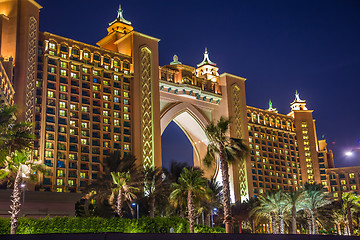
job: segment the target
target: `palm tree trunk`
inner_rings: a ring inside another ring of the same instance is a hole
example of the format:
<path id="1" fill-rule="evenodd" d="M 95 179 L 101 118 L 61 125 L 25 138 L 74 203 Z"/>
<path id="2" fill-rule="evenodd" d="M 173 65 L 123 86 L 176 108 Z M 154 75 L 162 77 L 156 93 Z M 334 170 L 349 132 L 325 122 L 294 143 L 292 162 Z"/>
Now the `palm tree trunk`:
<path id="1" fill-rule="evenodd" d="M 309 217 L 307 219 L 308 230 L 308 234 L 313 234 L 312 229 L 312 223 L 311 219 L 313 218 Z"/>
<path id="2" fill-rule="evenodd" d="M 284 234 L 284 222 L 283 215 L 281 214 L 279 215 L 280 221 L 280 233 L 283 234 Z"/>
<path id="3" fill-rule="evenodd" d="M 194 208 L 193 204 L 192 191 L 190 190 L 188 190 L 188 214 L 190 229 L 190 233 L 194 233 Z"/>
<path id="4" fill-rule="evenodd" d="M 123 203 L 122 194 L 122 190 L 120 187 L 117 197 L 117 199 L 116 212 L 121 219 L 123 217 L 122 208 Z"/>
<path id="5" fill-rule="evenodd" d="M 336 225 L 337 227 L 338 235 L 342 235 L 341 232 L 341 228 L 340 223 L 337 223 Z"/>
<path id="6" fill-rule="evenodd" d="M 239 228 L 239 232 L 241 235 L 242 231 L 242 218 L 240 217 L 238 218 Z"/>
<path id="7" fill-rule="evenodd" d="M 155 196 L 151 194 L 149 198 L 149 202 L 150 208 L 149 214 L 151 218 L 154 218 L 155 200 Z"/>
<path id="8" fill-rule="evenodd" d="M 252 233 L 256 233 L 255 224 L 255 222 L 252 218 L 251 222 L 252 226 Z"/>
<path id="9" fill-rule="evenodd" d="M 135 215 L 135 211 L 132 206 L 130 202 L 127 202 L 129 208 L 133 219 L 134 218 L 137 217 Z"/>
<path id="10" fill-rule="evenodd" d="M 312 229 L 312 233 L 310 234 L 316 234 L 316 228 L 315 223 L 316 225 L 315 220 L 315 218 L 313 212 L 311 212 L 311 217 Z"/>
<path id="11" fill-rule="evenodd" d="M 233 227 L 232 223 L 233 223 L 231 212 L 230 199 L 230 194 L 229 173 L 229 168 L 228 164 L 225 159 L 223 151 L 224 151 L 222 145 L 220 148 L 220 163 L 222 174 L 223 193 L 223 197 L 224 217 L 224 221 L 225 225 L 226 233 L 233 233 Z"/>
<path id="12" fill-rule="evenodd" d="M 296 213 L 297 213 L 295 204 L 293 204 L 292 209 L 292 234 L 297 234 L 297 230 L 296 219 Z"/>
<path id="13" fill-rule="evenodd" d="M 12 198 L 10 207 L 11 211 L 8 212 L 11 214 L 11 229 L 10 234 L 16 234 L 18 223 L 19 214 L 21 210 L 21 191 L 20 187 L 22 182 L 22 172 L 19 166 L 15 180 L 14 185 L 13 192 L 11 198 Z"/>
<path id="14" fill-rule="evenodd" d="M 353 235 L 354 233 L 353 223 L 352 218 L 351 211 L 351 207 L 349 203 L 347 203 L 346 209 L 347 219 L 349 227 L 349 235 Z"/>
<path id="15" fill-rule="evenodd" d="M 272 230 L 273 234 L 277 234 L 276 220 L 274 216 L 272 216 L 271 219 Z"/>

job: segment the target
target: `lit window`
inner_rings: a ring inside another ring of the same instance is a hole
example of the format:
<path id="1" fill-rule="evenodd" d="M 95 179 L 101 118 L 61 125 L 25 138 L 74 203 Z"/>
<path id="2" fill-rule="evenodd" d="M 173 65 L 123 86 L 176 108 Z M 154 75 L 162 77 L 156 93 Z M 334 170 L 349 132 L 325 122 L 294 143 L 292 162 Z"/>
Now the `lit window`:
<path id="1" fill-rule="evenodd" d="M 129 114 L 124 114 L 124 119 L 126 120 L 130 120 Z"/>
<path id="2" fill-rule="evenodd" d="M 119 76 L 118 75 L 114 75 L 114 80 L 118 81 L 119 80 Z"/>
<path id="3" fill-rule="evenodd" d="M 61 53 L 61 58 L 67 58 L 67 54 Z"/>
<path id="4" fill-rule="evenodd" d="M 67 91 L 67 87 L 63 85 L 60 85 L 60 91 L 65 92 Z"/>
<path id="5" fill-rule="evenodd" d="M 100 87 L 96 85 L 93 85 L 93 90 L 98 91 L 100 90 Z"/>
<path id="6" fill-rule="evenodd" d="M 346 192 L 347 188 L 346 186 L 342 186 L 342 190 L 345 190 Z"/>
<path id="7" fill-rule="evenodd" d="M 103 147 L 104 147 L 108 148 L 110 145 L 110 143 L 108 142 L 103 142 Z"/>
<path id="8" fill-rule="evenodd" d="M 111 106 L 107 103 L 105 103 L 103 104 L 104 108 L 111 108 L 108 106 Z"/>
<path id="9" fill-rule="evenodd" d="M 307 127 L 307 123 L 306 122 L 302 122 L 302 125 L 301 125 L 303 128 Z"/>
<path id="10" fill-rule="evenodd" d="M 78 71 L 78 66 L 75 65 L 71 65 L 71 69 L 75 71 Z"/>
<path id="11" fill-rule="evenodd" d="M 116 60 L 115 59 L 113 63 L 115 67 L 116 65 L 117 67 L 120 66 L 119 63 L 120 62 Z"/>
<path id="12" fill-rule="evenodd" d="M 46 142 L 46 149 L 53 149 L 53 143 L 51 142 Z"/>
<path id="13" fill-rule="evenodd" d="M 114 101 L 115 103 L 119 103 L 120 101 L 121 100 L 117 97 L 114 97 Z"/>
<path id="14" fill-rule="evenodd" d="M 129 112 L 129 107 L 125 106 L 124 107 L 124 112 Z"/>
<path id="15" fill-rule="evenodd" d="M 65 102 L 61 102 L 60 100 L 59 105 L 59 107 L 62 108 L 66 108 L 66 103 Z"/>
<path id="16" fill-rule="evenodd" d="M 341 185 L 345 185 L 346 184 L 346 180 L 341 180 L 340 183 L 341 181 Z"/>
<path id="17" fill-rule="evenodd" d="M 70 126 L 74 126 L 75 127 L 76 126 L 76 122 L 74 120 L 70 120 Z"/>
<path id="18" fill-rule="evenodd" d="M 83 145 L 87 145 L 88 143 L 87 139 L 81 139 L 81 144 Z"/>
<path id="19" fill-rule="evenodd" d="M 99 76 L 99 71 L 95 70 L 93 70 L 93 75 Z"/>
<path id="20" fill-rule="evenodd" d="M 77 110 L 77 109 L 76 105 L 72 104 L 70 104 L 70 109 L 73 110 Z"/>
<path id="21" fill-rule="evenodd" d="M 350 173 L 349 176 L 349 178 L 354 178 L 355 176 L 355 174 L 354 173 Z"/>
<path id="22" fill-rule="evenodd" d="M 120 124 L 120 121 L 115 119 L 114 121 L 114 125 L 117 126 L 121 125 Z"/>
<path id="23" fill-rule="evenodd" d="M 63 179 L 57 179 L 57 186 L 62 186 L 63 184 Z"/>
<path id="24" fill-rule="evenodd" d="M 75 154 L 69 154 L 69 160 L 75 160 Z"/>
<path id="25" fill-rule="evenodd" d="M 70 186 L 74 186 L 74 180 L 68 180 L 68 185 Z"/>
<path id="26" fill-rule="evenodd" d="M 49 43 L 49 48 L 55 50 L 56 50 L 56 44 L 54 43 Z"/>
<path id="27" fill-rule="evenodd" d="M 64 175 L 64 174 L 63 170 L 57 170 L 57 176 L 59 177 L 63 177 Z"/>
<path id="28" fill-rule="evenodd" d="M 88 112 L 88 107 L 84 106 L 82 106 L 81 110 L 84 112 Z"/>
<path id="29" fill-rule="evenodd" d="M 130 145 L 128 144 L 124 144 L 124 150 L 129 151 L 130 149 Z"/>
<path id="30" fill-rule="evenodd" d="M 109 123 L 109 119 L 108 118 L 104 118 L 103 121 L 106 125 L 107 124 Z"/>
<path id="31" fill-rule="evenodd" d="M 70 135 L 75 135 L 75 130 L 74 129 L 70 129 Z"/>
<path id="32" fill-rule="evenodd" d="M 351 188 L 352 190 L 356 190 L 357 189 L 356 185 L 352 185 Z"/>
<path id="33" fill-rule="evenodd" d="M 87 134 L 88 136 L 87 131 L 81 131 L 81 135 L 83 136 L 87 136 Z"/>
<path id="34" fill-rule="evenodd" d="M 84 122 L 81 123 L 82 128 L 88 128 L 88 123 Z"/>
<path id="35" fill-rule="evenodd" d="M 53 151 L 45 151 L 45 157 L 48 158 L 52 158 L 54 156 L 52 152 Z"/>
<path id="36" fill-rule="evenodd" d="M 105 80 L 104 79 L 103 83 L 105 86 L 109 86 L 109 82 Z"/>
<path id="37" fill-rule="evenodd" d="M 89 58 L 89 52 L 84 52 L 83 55 L 84 58 Z"/>
<path id="38" fill-rule="evenodd" d="M 71 77 L 77 79 L 78 77 L 76 73 L 71 72 Z"/>
<path id="39" fill-rule="evenodd" d="M 82 172 L 80 174 L 80 178 L 86 178 L 86 173 Z"/>
<path id="40" fill-rule="evenodd" d="M 114 116 L 115 118 L 119 118 L 120 116 L 119 112 L 114 112 Z"/>
<path id="41" fill-rule="evenodd" d="M 88 69 L 83 67 L 82 70 L 84 73 L 88 73 Z"/>
<path id="42" fill-rule="evenodd" d="M 129 93 L 127 92 L 125 92 L 123 93 L 124 97 L 129 98 Z"/>
<path id="43" fill-rule="evenodd" d="M 109 116 L 109 111 L 105 110 L 103 112 L 104 117 L 105 116 Z"/>
<path id="44" fill-rule="evenodd" d="M 119 141 L 120 140 L 120 136 L 118 135 L 114 135 L 114 139 L 115 141 Z"/>
<path id="45" fill-rule="evenodd" d="M 114 95 L 119 95 L 119 90 L 114 90 Z"/>
<path id="46" fill-rule="evenodd" d="M 338 193 L 336 191 L 334 194 L 333 192 L 333 197 L 338 197 Z"/>
<path id="47" fill-rule="evenodd" d="M 66 62 L 62 62 L 61 60 L 60 64 L 61 68 L 67 68 L 67 63 Z"/>
<path id="48" fill-rule="evenodd" d="M 66 116 L 66 111 L 64 110 L 59 110 L 59 116 L 64 117 Z"/>
<path id="49" fill-rule="evenodd" d="M 67 76 L 67 71 L 63 69 L 61 69 L 60 74 L 63 76 Z"/>
<path id="50" fill-rule="evenodd" d="M 47 96 L 53 98 L 54 96 L 54 92 L 50 91 L 48 91 L 47 94 Z"/>
<path id="51" fill-rule="evenodd" d="M 57 188 L 57 192 L 63 192 L 63 189 L 61 188 Z"/>
<path id="52" fill-rule="evenodd" d="M 103 99 L 107 101 L 109 101 L 109 96 L 105 95 L 103 95 Z"/>

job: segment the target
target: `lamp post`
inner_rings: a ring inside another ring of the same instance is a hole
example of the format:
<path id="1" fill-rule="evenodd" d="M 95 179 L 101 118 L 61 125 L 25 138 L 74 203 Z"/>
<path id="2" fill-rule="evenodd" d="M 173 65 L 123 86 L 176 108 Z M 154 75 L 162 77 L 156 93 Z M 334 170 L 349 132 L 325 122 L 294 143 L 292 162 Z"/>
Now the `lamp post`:
<path id="1" fill-rule="evenodd" d="M 213 215 L 217 213 L 216 210 L 217 212 L 217 208 L 213 208 L 212 210 L 211 208 L 211 227 L 215 226 L 214 225 L 214 222 Z"/>
<path id="2" fill-rule="evenodd" d="M 131 206 L 135 207 L 136 205 L 136 207 L 137 221 L 139 218 L 139 204 L 135 202 L 131 204 L 133 205 Z"/>
<path id="3" fill-rule="evenodd" d="M 24 207 L 25 199 L 26 185 L 27 184 L 23 183 L 19 186 L 22 188 L 22 199 L 21 212 L 22 214 L 20 215 L 24 216 Z"/>

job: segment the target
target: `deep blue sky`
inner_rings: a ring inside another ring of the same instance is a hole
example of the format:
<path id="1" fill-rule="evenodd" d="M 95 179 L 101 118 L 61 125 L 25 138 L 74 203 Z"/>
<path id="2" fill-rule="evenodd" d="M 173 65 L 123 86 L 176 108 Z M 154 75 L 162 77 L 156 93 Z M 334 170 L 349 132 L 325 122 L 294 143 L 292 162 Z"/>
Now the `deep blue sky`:
<path id="1" fill-rule="evenodd" d="M 329 148 L 334 151 L 336 166 L 360 165 L 360 152 L 351 158 L 345 157 L 344 152 L 349 149 L 360 148 L 360 129 L 359 125 L 360 113 L 359 99 L 360 85 L 360 0 L 303 0 L 283 1 L 277 0 L 191 1 L 187 0 L 175 1 L 121 0 L 125 18 L 131 21 L 135 30 L 161 39 L 159 44 L 160 64 L 165 65 L 171 61 L 174 54 L 179 55 L 179 60 L 185 64 L 194 66 L 202 60 L 204 48 L 208 48 L 211 60 L 217 63 L 220 73 L 227 72 L 247 78 L 246 84 L 247 104 L 251 106 L 266 108 L 269 98 L 280 113 L 287 114 L 290 109 L 289 104 L 294 98 L 295 89 L 300 92 L 300 98 L 307 100 L 308 109 L 313 109 L 319 138 L 324 134 L 329 144 Z M 94 44 L 107 34 L 106 27 L 116 16 L 119 0 L 94 1 L 74 0 L 51 1 L 45 0 L 37 0 L 44 7 L 41 11 L 40 30 L 50 32 L 84 42 Z M 184 137 L 178 137 L 176 128 L 172 127 L 163 139 L 164 155 L 170 160 L 179 156 L 171 147 L 170 141 L 183 142 Z M 192 155 L 190 148 L 184 159 Z"/>

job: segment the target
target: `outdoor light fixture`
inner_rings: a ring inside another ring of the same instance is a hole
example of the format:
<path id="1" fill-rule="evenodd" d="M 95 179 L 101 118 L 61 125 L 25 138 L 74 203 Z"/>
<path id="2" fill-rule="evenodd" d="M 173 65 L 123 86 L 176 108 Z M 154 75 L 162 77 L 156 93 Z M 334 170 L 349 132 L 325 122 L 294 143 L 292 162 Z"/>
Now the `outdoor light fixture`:
<path id="1" fill-rule="evenodd" d="M 353 154 L 353 152 L 349 151 L 348 151 L 344 154 L 347 156 L 352 156 Z"/>

